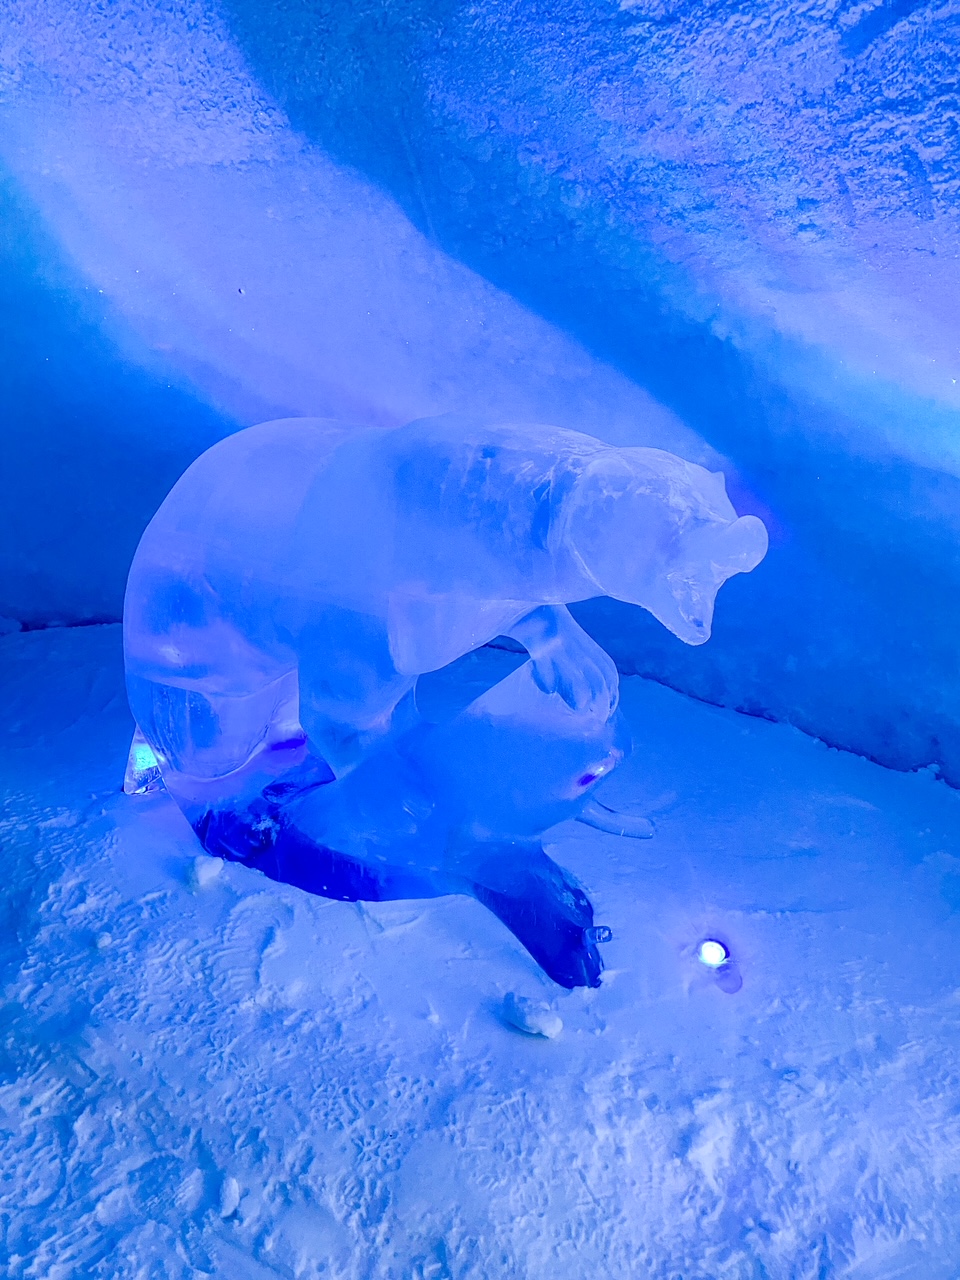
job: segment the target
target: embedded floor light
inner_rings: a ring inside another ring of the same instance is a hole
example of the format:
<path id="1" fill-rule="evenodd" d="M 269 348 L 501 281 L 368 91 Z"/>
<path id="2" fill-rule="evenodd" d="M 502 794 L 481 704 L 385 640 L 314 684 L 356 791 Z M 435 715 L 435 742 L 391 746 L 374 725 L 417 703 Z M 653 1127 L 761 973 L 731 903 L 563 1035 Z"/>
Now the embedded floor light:
<path id="1" fill-rule="evenodd" d="M 697 959 L 711 975 L 718 987 L 727 994 L 733 994 L 741 989 L 743 982 L 738 963 L 732 956 L 729 947 L 717 938 L 705 938 L 696 949 Z"/>
<path id="2" fill-rule="evenodd" d="M 706 939 L 700 945 L 698 952 L 698 958 L 707 968 L 716 969 L 725 964 L 730 959 L 730 953 L 723 943 L 714 939 Z"/>

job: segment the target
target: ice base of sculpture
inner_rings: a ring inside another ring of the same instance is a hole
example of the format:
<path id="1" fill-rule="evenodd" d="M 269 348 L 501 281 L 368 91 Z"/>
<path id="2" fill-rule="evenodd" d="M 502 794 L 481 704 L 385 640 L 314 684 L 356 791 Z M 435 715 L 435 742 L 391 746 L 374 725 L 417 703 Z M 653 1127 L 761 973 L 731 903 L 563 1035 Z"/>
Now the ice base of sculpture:
<path id="1" fill-rule="evenodd" d="M 620 761 L 626 749 L 619 716 L 598 717 L 574 712 L 556 695 L 545 695 L 533 681 L 530 663 L 511 653 L 489 651 L 425 681 L 424 702 L 432 719 L 419 715 L 414 726 L 338 780 L 302 736 L 268 746 L 229 777 L 206 780 L 164 767 L 164 781 L 208 854 L 232 860 L 311 893 L 346 901 L 377 901 L 467 893 L 485 905 L 505 924 L 552 979 L 565 988 L 598 985 L 603 966 L 597 946 L 611 937 L 609 929 L 595 924 L 592 905 L 582 887 L 542 851 L 540 833 L 562 820 L 577 817 L 593 787 Z M 479 697 L 473 696 L 485 679 L 493 683 Z"/>

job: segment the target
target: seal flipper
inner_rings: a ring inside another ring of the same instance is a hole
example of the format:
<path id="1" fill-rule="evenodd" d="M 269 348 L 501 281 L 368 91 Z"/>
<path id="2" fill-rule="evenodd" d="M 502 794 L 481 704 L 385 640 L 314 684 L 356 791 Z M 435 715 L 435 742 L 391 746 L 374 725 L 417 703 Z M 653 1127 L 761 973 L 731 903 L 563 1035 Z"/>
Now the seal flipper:
<path id="1" fill-rule="evenodd" d="M 577 816 L 577 820 L 585 825 L 598 830 L 623 837 L 642 839 L 652 838 L 656 832 L 651 820 L 645 816 L 617 811 L 592 798 L 583 807 Z"/>
<path id="2" fill-rule="evenodd" d="M 461 865 L 461 873 L 468 879 L 471 893 L 505 924 L 552 980 L 566 988 L 599 987 L 603 964 L 595 943 L 593 907 L 583 890 L 536 845 L 478 846 Z"/>

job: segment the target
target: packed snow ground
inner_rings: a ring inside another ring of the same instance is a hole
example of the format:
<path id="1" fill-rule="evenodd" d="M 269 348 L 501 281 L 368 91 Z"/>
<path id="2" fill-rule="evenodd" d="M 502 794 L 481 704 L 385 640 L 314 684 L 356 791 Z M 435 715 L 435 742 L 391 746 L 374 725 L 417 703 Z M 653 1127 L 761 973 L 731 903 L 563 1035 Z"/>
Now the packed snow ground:
<path id="1" fill-rule="evenodd" d="M 198 885 L 193 835 L 166 796 L 127 798 L 118 791 L 131 728 L 123 694 L 118 627 L 90 627 L 0 638 L 0 769 L 3 809 L 0 1259 L 10 1277 L 368 1278 L 372 1280 L 579 1280 L 590 1275 L 649 1280 L 951 1279 L 960 1273 L 960 797 L 929 773 L 898 775 L 779 726 L 698 704 L 649 681 L 625 680 L 623 694 L 637 750 L 601 798 L 651 812 L 658 830 L 653 841 L 628 841 L 569 824 L 554 831 L 552 855 L 579 875 L 614 934 L 600 991 L 565 993 L 549 984 L 506 930 L 476 903 L 458 898 L 357 907 L 312 898 L 234 865 Z M 565 1022 L 557 1040 L 527 1037 L 506 1025 L 502 1003 L 508 992 L 547 1001 Z M 697 965 L 693 948 L 712 931 L 729 938 L 745 977 L 742 991 L 726 996 Z"/>

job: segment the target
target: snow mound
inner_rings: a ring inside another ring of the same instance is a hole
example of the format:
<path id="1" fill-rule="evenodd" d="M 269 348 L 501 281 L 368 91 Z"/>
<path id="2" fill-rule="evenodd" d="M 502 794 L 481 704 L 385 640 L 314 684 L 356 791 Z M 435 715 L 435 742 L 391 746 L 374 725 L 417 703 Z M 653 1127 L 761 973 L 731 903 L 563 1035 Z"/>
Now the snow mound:
<path id="1" fill-rule="evenodd" d="M 555 1039 L 561 1034 L 563 1027 L 562 1019 L 544 1002 L 536 1002 L 527 997 L 518 996 L 511 992 L 505 998 L 503 1007 L 504 1019 L 509 1026 L 528 1035 L 542 1037 L 548 1039 Z"/>

